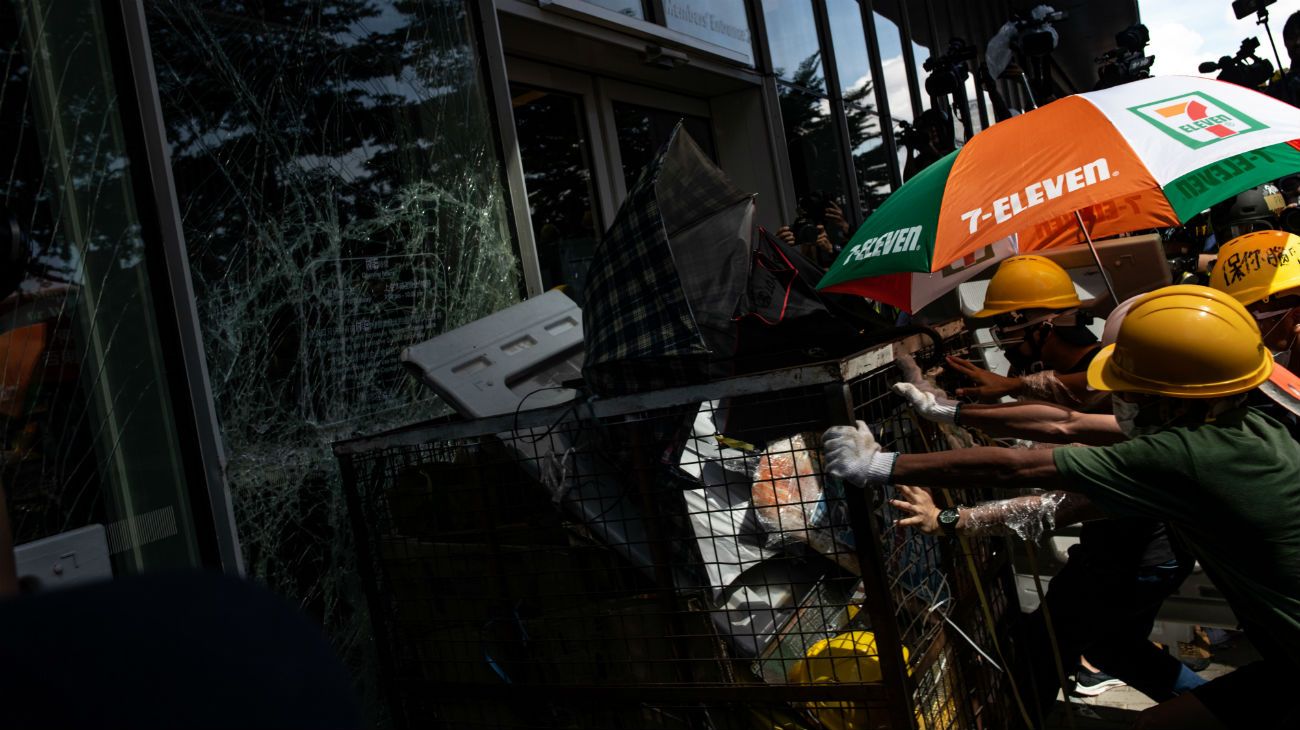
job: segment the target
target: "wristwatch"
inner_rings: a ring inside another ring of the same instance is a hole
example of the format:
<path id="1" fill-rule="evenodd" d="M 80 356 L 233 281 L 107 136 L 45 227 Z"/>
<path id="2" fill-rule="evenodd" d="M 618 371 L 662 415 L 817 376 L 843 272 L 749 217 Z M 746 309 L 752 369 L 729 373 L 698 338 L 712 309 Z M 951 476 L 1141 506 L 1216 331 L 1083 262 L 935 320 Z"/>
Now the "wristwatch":
<path id="1" fill-rule="evenodd" d="M 958 508 L 949 508 L 941 511 L 938 516 L 937 520 L 942 533 L 948 536 L 955 536 L 960 515 Z"/>

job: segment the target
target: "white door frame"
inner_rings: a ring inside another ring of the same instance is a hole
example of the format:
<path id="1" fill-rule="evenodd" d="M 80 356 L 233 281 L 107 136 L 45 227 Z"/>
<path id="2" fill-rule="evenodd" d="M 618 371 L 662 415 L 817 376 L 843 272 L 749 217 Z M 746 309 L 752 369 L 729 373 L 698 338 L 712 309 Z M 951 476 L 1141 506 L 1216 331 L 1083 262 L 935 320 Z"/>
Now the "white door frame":
<path id="1" fill-rule="evenodd" d="M 623 165 L 617 137 L 617 130 L 613 107 L 614 102 L 621 102 L 703 118 L 709 120 L 710 131 L 716 138 L 717 134 L 708 100 L 601 77 L 594 77 L 595 88 L 603 127 L 602 139 L 606 147 L 606 158 L 610 166 L 609 173 L 612 182 L 611 197 L 617 208 L 627 196 L 626 182 L 623 173 Z"/>

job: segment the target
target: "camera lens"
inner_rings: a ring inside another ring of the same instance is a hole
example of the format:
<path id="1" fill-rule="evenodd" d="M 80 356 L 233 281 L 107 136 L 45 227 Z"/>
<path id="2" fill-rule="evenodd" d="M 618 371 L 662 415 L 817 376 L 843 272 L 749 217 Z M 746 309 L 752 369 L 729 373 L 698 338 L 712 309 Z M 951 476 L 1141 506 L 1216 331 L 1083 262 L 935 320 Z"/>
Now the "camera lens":
<path id="1" fill-rule="evenodd" d="M 804 222 L 795 225 L 796 242 L 801 245 L 812 244 L 816 243 L 818 236 L 817 226 L 809 222 Z"/>
<path id="2" fill-rule="evenodd" d="M 1279 212 L 1278 216 L 1279 226 L 1282 230 L 1293 234 L 1300 235 L 1300 208 L 1294 207 L 1288 207 Z"/>

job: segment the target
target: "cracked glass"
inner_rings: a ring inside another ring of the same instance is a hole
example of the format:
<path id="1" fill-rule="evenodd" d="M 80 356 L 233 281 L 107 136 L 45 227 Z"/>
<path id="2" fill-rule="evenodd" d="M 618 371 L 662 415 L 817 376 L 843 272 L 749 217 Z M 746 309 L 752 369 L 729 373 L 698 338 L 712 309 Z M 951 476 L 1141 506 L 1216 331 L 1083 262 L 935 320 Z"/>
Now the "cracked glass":
<path id="1" fill-rule="evenodd" d="M 370 629 L 359 593 L 342 482 L 329 444 L 343 437 L 444 414 L 450 410 L 401 369 L 401 350 L 519 301 L 523 284 L 510 232 L 491 117 L 470 12 L 463 1 L 309 0 L 287 1 L 160 0 L 146 4 L 149 35 L 213 393 L 228 455 L 228 476 L 241 544 L 249 572 L 320 619 L 344 655 L 355 661 Z"/>
<path id="2" fill-rule="evenodd" d="M 89 539 L 61 558 L 68 566 L 19 560 L 19 580 L 32 590 L 107 557 L 115 574 L 196 566 L 199 561 L 159 337 L 146 261 L 149 257 L 133 192 L 133 167 L 123 142 L 122 124 L 99 3 L 45 0 L 0 1 L 0 54 L 5 72 L 0 83 L 0 159 L 4 164 L 4 198 L 0 218 L 0 485 L 4 486 L 16 544 L 73 533 Z"/>

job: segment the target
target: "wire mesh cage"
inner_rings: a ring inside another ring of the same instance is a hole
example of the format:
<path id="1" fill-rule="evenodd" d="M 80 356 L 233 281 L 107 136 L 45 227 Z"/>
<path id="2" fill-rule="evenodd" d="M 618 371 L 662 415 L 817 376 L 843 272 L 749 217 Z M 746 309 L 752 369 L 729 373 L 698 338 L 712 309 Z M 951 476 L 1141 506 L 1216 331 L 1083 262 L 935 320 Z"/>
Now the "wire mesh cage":
<path id="1" fill-rule="evenodd" d="M 688 387 L 605 400 L 588 399 L 498 417 L 418 425 L 336 444 L 393 719 L 401 726 L 484 728 L 966 728 L 1015 726 L 1015 663 L 1006 640 L 1019 615 L 1006 542 L 999 537 L 952 541 L 896 528 L 890 490 L 854 488 L 824 473 L 819 440 L 826 427 L 859 419 L 869 423 L 886 449 L 910 452 L 944 449 L 968 436 L 920 422 L 888 388 L 897 378 L 894 353 L 917 351 L 921 360 L 939 354 L 914 336 L 837 361 Z M 943 345 L 958 351 L 967 344 L 958 324 Z M 980 495 L 953 489 L 938 500 L 970 502 Z"/>

